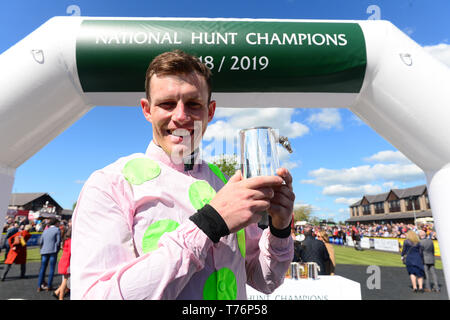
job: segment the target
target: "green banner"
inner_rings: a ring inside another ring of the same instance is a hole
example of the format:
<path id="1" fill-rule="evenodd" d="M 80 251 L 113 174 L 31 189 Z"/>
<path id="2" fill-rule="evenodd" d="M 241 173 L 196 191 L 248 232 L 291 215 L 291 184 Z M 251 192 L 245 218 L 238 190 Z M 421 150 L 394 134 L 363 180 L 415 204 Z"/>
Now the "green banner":
<path id="1" fill-rule="evenodd" d="M 357 23 L 313 22 L 233 21 L 205 20 L 83 20 L 76 45 L 76 55 L 79 78 L 84 92 L 144 92 L 145 73 L 151 60 L 162 52 L 179 49 L 198 56 L 213 72 L 213 92 L 321 92 L 358 93 L 362 86 L 366 67 L 366 50 L 363 32 Z"/>

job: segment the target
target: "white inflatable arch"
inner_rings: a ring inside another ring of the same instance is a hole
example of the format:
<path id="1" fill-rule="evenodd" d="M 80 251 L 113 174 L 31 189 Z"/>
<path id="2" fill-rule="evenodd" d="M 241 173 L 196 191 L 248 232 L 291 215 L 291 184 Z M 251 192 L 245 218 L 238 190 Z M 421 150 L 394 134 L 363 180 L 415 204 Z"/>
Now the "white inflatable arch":
<path id="1" fill-rule="evenodd" d="M 219 107 L 295 107 L 348 108 L 422 169 L 426 175 L 429 196 L 438 235 L 445 275 L 449 279 L 450 271 L 450 70 L 389 22 L 385 21 L 254 20 L 248 19 L 110 18 L 54 17 L 0 56 L 0 223 L 4 220 L 14 180 L 15 170 L 29 158 L 93 107 L 97 105 L 124 105 L 137 106 L 144 93 L 144 76 L 149 60 L 165 50 L 180 49 L 195 54 L 211 67 L 214 74 L 214 97 Z"/>

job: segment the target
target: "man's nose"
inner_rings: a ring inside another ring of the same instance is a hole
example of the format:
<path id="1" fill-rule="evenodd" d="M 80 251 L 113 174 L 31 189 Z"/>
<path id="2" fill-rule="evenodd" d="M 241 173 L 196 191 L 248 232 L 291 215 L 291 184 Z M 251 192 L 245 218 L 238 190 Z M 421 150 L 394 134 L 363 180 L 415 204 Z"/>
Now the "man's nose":
<path id="1" fill-rule="evenodd" d="M 190 117 L 188 113 L 187 112 L 186 105 L 181 101 L 180 100 L 177 104 L 176 108 L 174 109 L 172 117 L 174 121 L 181 122 L 181 123 L 186 122 L 190 120 Z"/>

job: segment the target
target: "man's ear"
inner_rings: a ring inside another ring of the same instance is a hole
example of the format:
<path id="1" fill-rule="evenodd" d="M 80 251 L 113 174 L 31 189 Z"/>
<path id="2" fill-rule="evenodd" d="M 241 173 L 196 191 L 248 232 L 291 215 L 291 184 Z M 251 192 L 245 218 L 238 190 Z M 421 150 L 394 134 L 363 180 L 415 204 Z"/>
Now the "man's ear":
<path id="1" fill-rule="evenodd" d="M 213 100 L 211 101 L 210 102 L 208 108 L 208 123 L 211 122 L 214 116 L 216 107 L 216 102 L 217 101 Z"/>
<path id="2" fill-rule="evenodd" d="M 142 109 L 144 116 L 148 122 L 149 121 L 151 124 L 152 120 L 150 109 L 150 104 L 148 100 L 149 99 L 143 98 L 140 101 Z"/>

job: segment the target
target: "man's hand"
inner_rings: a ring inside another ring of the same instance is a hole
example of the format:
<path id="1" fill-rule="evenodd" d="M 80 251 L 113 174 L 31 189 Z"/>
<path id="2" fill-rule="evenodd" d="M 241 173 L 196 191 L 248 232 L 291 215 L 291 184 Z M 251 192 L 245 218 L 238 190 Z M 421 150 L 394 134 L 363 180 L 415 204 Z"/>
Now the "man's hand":
<path id="1" fill-rule="evenodd" d="M 274 193 L 274 197 L 271 199 L 270 204 L 268 211 L 272 219 L 272 226 L 280 230 L 287 228 L 291 224 L 292 218 L 293 209 L 295 198 L 295 194 L 293 193 L 292 182 L 292 177 L 288 170 L 284 168 L 277 169 L 277 174 L 282 177 L 285 183 L 279 186 L 275 186 L 273 189 Z"/>
<path id="2" fill-rule="evenodd" d="M 290 205 L 285 203 L 284 195 L 283 180 L 287 182 L 285 176 L 261 176 L 243 179 L 241 172 L 237 171 L 209 203 L 221 216 L 227 225 L 230 233 L 234 233 L 247 226 L 253 223 L 257 223 L 261 218 L 260 212 L 268 210 L 273 206 L 272 210 L 277 221 L 277 225 L 273 225 L 278 229 L 279 220 L 285 220 L 278 218 L 285 215 L 285 210 L 281 210 L 277 207 L 284 205 Z M 272 205 L 271 201 L 275 195 L 277 199 Z M 291 183 L 293 178 L 290 178 Z"/>

